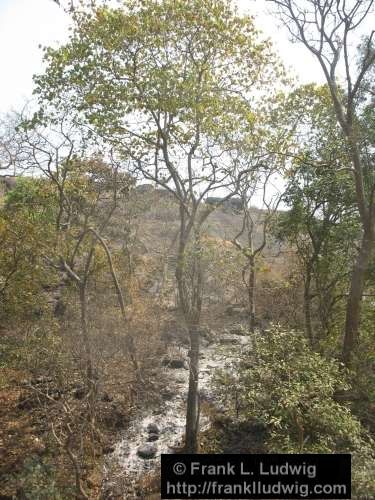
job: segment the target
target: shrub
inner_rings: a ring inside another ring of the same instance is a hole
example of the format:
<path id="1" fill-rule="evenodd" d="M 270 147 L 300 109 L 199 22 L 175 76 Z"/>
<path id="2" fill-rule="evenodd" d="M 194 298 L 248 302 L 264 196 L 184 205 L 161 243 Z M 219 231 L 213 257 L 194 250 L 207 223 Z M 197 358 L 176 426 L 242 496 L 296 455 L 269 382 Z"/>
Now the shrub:
<path id="1" fill-rule="evenodd" d="M 38 457 L 34 456 L 26 459 L 22 470 L 17 479 L 20 485 L 17 493 L 19 497 L 29 500 L 43 500 L 47 499 L 62 500 L 65 498 L 73 498 L 73 495 L 66 491 L 62 494 L 56 483 L 56 472 L 54 468 L 50 463 L 43 461 Z"/>
<path id="2" fill-rule="evenodd" d="M 216 381 L 219 386 L 233 386 L 234 381 L 237 388 L 230 404 L 230 411 L 240 422 L 255 418 L 268 428 L 267 448 L 269 452 L 288 453 L 353 453 L 354 477 L 358 488 L 363 492 L 371 490 L 370 469 L 374 467 L 375 461 L 371 451 L 372 441 L 357 418 L 352 414 L 349 407 L 334 400 L 335 391 L 349 390 L 349 376 L 338 362 L 327 359 L 310 349 L 303 335 L 294 331 L 286 331 L 274 325 L 270 330 L 255 334 L 252 349 L 242 355 L 232 375 L 219 374 Z M 227 402 L 230 391 L 221 390 L 222 394 L 226 394 Z"/>

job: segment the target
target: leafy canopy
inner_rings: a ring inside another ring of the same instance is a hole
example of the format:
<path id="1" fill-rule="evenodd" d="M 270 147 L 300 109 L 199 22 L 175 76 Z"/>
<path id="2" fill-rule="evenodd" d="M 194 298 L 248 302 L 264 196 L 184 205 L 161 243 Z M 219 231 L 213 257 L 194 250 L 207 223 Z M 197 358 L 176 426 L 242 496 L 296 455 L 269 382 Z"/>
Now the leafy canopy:
<path id="1" fill-rule="evenodd" d="M 43 121 L 48 114 L 56 115 L 63 110 L 75 111 L 77 119 L 88 125 L 91 132 L 98 132 L 108 140 L 121 146 L 132 159 L 152 162 L 162 132 L 168 137 L 169 157 L 178 161 L 197 140 L 207 149 L 215 143 L 224 144 L 229 138 L 236 138 L 253 130 L 257 119 L 265 105 L 264 95 L 270 100 L 282 78 L 282 68 L 271 49 L 270 42 L 261 39 L 251 18 L 238 16 L 228 0 L 192 0 L 134 1 L 128 0 L 119 8 L 102 7 L 76 13 L 74 27 L 69 43 L 60 49 L 47 49 L 45 55 L 48 70 L 35 78 L 36 90 L 44 110 L 37 117 Z"/>

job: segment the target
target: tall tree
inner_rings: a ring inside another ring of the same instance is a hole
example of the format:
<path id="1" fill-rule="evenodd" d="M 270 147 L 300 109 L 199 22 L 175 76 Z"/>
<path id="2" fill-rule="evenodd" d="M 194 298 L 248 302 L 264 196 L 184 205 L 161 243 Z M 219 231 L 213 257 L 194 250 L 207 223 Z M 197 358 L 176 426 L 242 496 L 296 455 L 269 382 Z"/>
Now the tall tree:
<path id="1" fill-rule="evenodd" d="M 344 298 L 348 280 L 348 275 L 353 252 L 353 243 L 358 231 L 357 218 L 354 212 L 352 193 L 350 182 L 339 177 L 330 164 L 317 166 L 312 159 L 307 156 L 296 161 L 282 201 L 290 207 L 290 211 L 278 215 L 277 234 L 279 238 L 287 240 L 294 248 L 301 266 L 303 285 L 304 324 L 306 336 L 312 348 L 318 348 L 321 339 L 328 334 L 332 323 L 335 306 Z M 314 326 L 320 321 L 319 332 Z"/>
<path id="2" fill-rule="evenodd" d="M 365 35 L 360 55 L 353 53 L 359 42 L 359 36 L 363 34 L 374 11 L 374 0 L 339 0 L 334 2 L 329 0 L 268 0 L 277 7 L 278 13 L 294 40 L 300 42 L 316 57 L 323 71 L 330 93 L 331 101 L 337 121 L 342 131 L 351 161 L 350 169 L 352 173 L 356 194 L 356 201 L 361 223 L 362 233 L 360 246 L 352 273 L 346 311 L 346 318 L 342 356 L 345 363 L 349 363 L 359 337 L 361 306 L 365 283 L 366 270 L 369 264 L 375 241 L 375 182 L 365 173 L 374 168 L 373 158 L 368 147 L 370 139 L 365 128 L 361 124 L 361 116 L 363 109 L 363 86 L 369 73 L 375 64 L 374 36 L 375 32 L 370 25 Z"/>
<path id="3" fill-rule="evenodd" d="M 251 18 L 238 16 L 227 0 L 192 1 L 182 0 L 146 0 L 142 2 L 127 1 L 118 9 L 103 7 L 74 13 L 75 24 L 69 44 L 59 49 L 46 51 L 47 72 L 36 78 L 36 91 L 45 110 L 53 115 L 55 109 L 75 111 L 77 119 L 85 123 L 91 133 L 99 134 L 117 148 L 118 153 L 127 161 L 131 170 L 167 189 L 177 202 L 180 224 L 177 251 L 176 277 L 181 307 L 190 336 L 190 371 L 186 431 L 186 450 L 196 452 L 199 421 L 198 387 L 199 327 L 202 304 L 202 278 L 200 266 L 200 236 L 202 224 L 212 210 L 202 204 L 209 191 L 229 185 L 232 165 L 229 153 L 235 141 L 246 132 L 254 117 L 253 110 L 264 98 L 266 91 L 272 94 L 281 69 L 271 50 L 269 42 L 260 39 Z"/>
<path id="4" fill-rule="evenodd" d="M 279 216 L 278 236 L 286 239 L 293 245 L 300 263 L 303 280 L 303 299 L 306 336 L 314 348 L 319 344 L 319 335 L 314 330 L 314 316 L 320 316 L 323 330 L 327 333 L 334 305 L 345 296 L 343 286 L 347 285 L 347 275 L 354 252 L 354 243 L 358 233 L 358 226 L 355 211 L 355 194 L 349 171 L 350 161 L 345 146 L 345 142 L 336 121 L 334 110 L 330 105 L 329 88 L 325 85 L 319 86 L 311 84 L 299 87 L 288 96 L 286 109 L 290 109 L 288 119 L 295 123 L 294 134 L 297 138 L 295 149 L 286 173 L 287 183 L 283 201 L 291 210 Z M 319 301 L 319 308 L 313 306 Z"/>

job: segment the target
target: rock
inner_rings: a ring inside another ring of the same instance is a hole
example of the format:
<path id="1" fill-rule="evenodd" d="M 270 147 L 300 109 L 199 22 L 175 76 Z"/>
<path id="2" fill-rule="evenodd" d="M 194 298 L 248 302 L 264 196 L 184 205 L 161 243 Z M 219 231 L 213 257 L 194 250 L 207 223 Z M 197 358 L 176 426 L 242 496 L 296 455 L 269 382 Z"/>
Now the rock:
<path id="1" fill-rule="evenodd" d="M 147 441 L 150 442 L 157 441 L 159 438 L 159 434 L 157 433 L 150 433 L 148 436 Z"/>
<path id="2" fill-rule="evenodd" d="M 83 399 L 87 393 L 87 389 L 84 387 L 78 387 L 74 389 L 73 394 L 74 397 L 79 400 Z"/>
<path id="3" fill-rule="evenodd" d="M 150 459 L 154 458 L 157 452 L 157 446 L 153 444 L 144 444 L 146 445 L 141 445 L 137 450 L 137 452 L 138 456 L 144 459 Z"/>
<path id="4" fill-rule="evenodd" d="M 114 452 L 115 448 L 113 446 L 109 445 L 108 446 L 104 446 L 102 450 L 104 455 L 109 454 Z"/>
<path id="5" fill-rule="evenodd" d="M 160 432 L 159 427 L 154 423 L 149 423 L 147 427 L 147 432 L 151 434 L 153 433 L 155 434 L 159 434 Z"/>
<path id="6" fill-rule="evenodd" d="M 149 193 L 154 191 L 154 187 L 153 184 L 149 183 L 145 183 L 141 184 L 138 184 L 135 188 L 136 191 L 142 193 Z"/>
<path id="7" fill-rule="evenodd" d="M 169 362 L 169 367 L 172 368 L 176 369 L 181 368 L 187 369 L 187 365 L 185 360 L 177 359 L 173 360 L 171 360 L 170 364 Z"/>
<path id="8" fill-rule="evenodd" d="M 168 368 L 177 369 L 186 368 L 186 362 L 184 359 L 180 358 L 174 358 L 172 359 L 168 358 L 164 358 L 162 362 L 162 365 L 168 367 Z"/>
<path id="9" fill-rule="evenodd" d="M 238 338 L 235 337 L 231 335 L 223 335 L 219 340 L 220 344 L 229 345 L 235 345 L 240 343 Z"/>

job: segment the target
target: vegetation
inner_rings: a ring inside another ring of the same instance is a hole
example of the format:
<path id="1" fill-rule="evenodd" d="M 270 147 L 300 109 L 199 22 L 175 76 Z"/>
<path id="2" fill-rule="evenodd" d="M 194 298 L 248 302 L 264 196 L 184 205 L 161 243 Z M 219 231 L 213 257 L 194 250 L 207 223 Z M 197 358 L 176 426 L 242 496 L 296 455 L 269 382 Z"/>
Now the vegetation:
<path id="1" fill-rule="evenodd" d="M 254 419 L 267 429 L 266 446 L 269 453 L 353 453 L 354 481 L 353 480 L 354 493 L 358 495 L 370 495 L 374 490 L 374 483 L 370 476 L 375 466 L 373 454 L 374 442 L 359 420 L 351 411 L 350 404 L 340 401 L 340 395 L 352 389 L 349 373 L 335 360 L 327 359 L 311 349 L 305 336 L 292 330 L 286 331 L 275 325 L 270 328 L 252 335 L 254 344 L 250 352 L 243 354 L 233 373 L 229 375 L 224 372 L 218 374 L 216 383 L 226 408 L 239 424 Z M 368 477 L 360 478 L 365 461 Z"/>
<path id="2" fill-rule="evenodd" d="M 372 1 L 268 0 L 295 40 L 312 53 L 319 63 L 327 83 L 300 85 L 292 79 L 251 17 L 240 14 L 229 0 L 125 0 L 115 7 L 104 2 L 66 6 L 72 23 L 69 41 L 59 48 L 44 48 L 45 71 L 34 77 L 36 108 L 2 119 L 0 135 L 0 267 L 0 381 L 3 477 L 0 490 L 11 498 L 141 498 L 156 491 L 157 454 L 165 445 L 162 434 L 169 436 L 168 445 L 187 452 L 353 453 L 353 495 L 370 498 L 375 492 L 374 273 L 375 218 L 374 149 L 374 32 L 364 33 L 374 9 Z M 185 425 L 160 432 L 170 408 Z M 131 464 L 148 473 L 138 481 L 119 468 Z M 186 402 L 177 396 L 184 385 L 183 369 L 188 369 Z M 199 428 L 202 414 L 211 418 L 211 427 L 203 433 Z M 134 436 L 139 426 L 148 436 L 144 448 Z M 161 415 L 160 423 L 150 422 L 150 415 Z M 224 368 L 215 370 L 210 363 L 224 364 Z"/>

